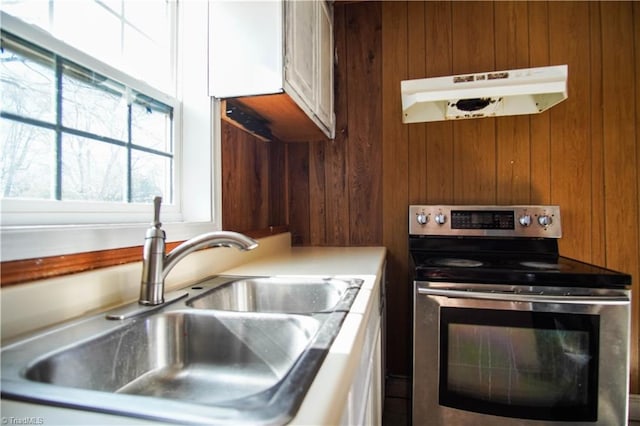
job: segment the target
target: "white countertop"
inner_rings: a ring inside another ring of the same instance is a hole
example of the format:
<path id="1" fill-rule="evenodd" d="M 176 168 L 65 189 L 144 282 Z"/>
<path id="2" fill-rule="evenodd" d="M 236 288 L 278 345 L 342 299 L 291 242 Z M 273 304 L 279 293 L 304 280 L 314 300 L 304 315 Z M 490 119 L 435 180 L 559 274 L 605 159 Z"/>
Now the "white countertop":
<path id="1" fill-rule="evenodd" d="M 260 274 L 321 275 L 376 275 L 380 270 L 385 254 L 385 249 L 381 247 L 293 247 L 280 253 L 250 262 L 224 272 L 224 274 L 240 275 L 244 274 L 255 275 Z"/>
<path id="2" fill-rule="evenodd" d="M 386 252 L 383 247 L 355 247 L 351 248 L 317 247 L 279 247 L 277 251 L 240 265 L 218 272 L 222 275 L 261 275 L 265 276 L 284 275 L 310 275 L 326 277 L 361 278 L 364 282 L 343 324 L 295 417 L 290 424 L 308 425 L 313 424 L 335 424 L 339 422 L 347 401 L 347 394 L 361 356 L 365 324 L 377 307 L 377 299 L 381 278 Z M 2 424 L 54 424 L 75 425 L 155 424 L 145 420 L 11 401 L 2 399 L 1 404 Z"/>

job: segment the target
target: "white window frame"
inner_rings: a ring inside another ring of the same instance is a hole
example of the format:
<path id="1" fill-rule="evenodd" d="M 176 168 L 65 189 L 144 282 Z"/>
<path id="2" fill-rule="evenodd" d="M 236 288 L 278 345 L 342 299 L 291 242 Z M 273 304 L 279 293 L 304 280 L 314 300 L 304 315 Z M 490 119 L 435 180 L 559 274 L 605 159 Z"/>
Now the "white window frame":
<path id="1" fill-rule="evenodd" d="M 161 217 L 168 241 L 178 241 L 190 238 L 200 233 L 220 229 L 221 217 L 221 177 L 220 126 L 220 102 L 208 96 L 208 2 L 180 1 L 178 9 L 178 31 L 177 96 L 183 103 L 174 106 L 174 126 L 176 144 L 174 155 L 176 170 L 173 205 L 163 205 Z M 55 216 L 66 202 L 42 202 L 41 207 L 49 205 L 40 215 L 49 216 L 48 223 L 39 225 L 12 225 L 14 215 L 30 216 L 29 212 L 15 210 L 21 204 L 2 199 L 0 207 L 0 261 L 6 261 L 53 256 L 143 245 L 145 232 L 153 215 L 152 205 L 126 204 L 126 211 L 106 203 L 67 203 L 66 206 L 80 207 L 78 211 L 82 216 L 91 218 L 90 222 L 71 225 L 55 225 Z M 3 13 L 1 17 L 4 29 L 82 65 L 87 66 L 110 77 L 130 82 L 131 78 L 108 66 L 56 40 L 40 29 Z M 157 93 L 154 89 L 139 80 L 134 87 Z M 25 204 L 37 206 L 38 202 Z"/>

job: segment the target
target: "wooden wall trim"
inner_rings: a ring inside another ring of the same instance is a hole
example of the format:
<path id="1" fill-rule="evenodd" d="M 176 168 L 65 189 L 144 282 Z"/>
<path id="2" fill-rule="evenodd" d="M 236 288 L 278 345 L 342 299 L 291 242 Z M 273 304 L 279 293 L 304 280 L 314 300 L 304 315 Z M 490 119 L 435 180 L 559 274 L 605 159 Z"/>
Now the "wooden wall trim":
<path id="1" fill-rule="evenodd" d="M 0 286 L 5 287 L 41 279 L 50 278 L 112 266 L 141 261 L 142 257 L 142 246 L 136 246 L 116 249 L 30 259 L 10 261 L 0 263 Z M 246 232 L 245 234 L 254 238 L 261 238 L 289 231 L 286 226 L 278 226 L 264 229 Z M 167 251 L 173 250 L 180 242 L 166 243 Z"/>
<path id="2" fill-rule="evenodd" d="M 632 330 L 631 353 L 636 357 L 631 359 L 631 389 L 636 393 L 640 392 L 640 330 L 640 296 L 639 292 L 640 286 L 636 276 L 636 281 L 632 289 Z M 640 71 L 640 23 L 640 4 L 634 1 L 633 6 L 634 31 L 635 61 L 635 75 L 637 76 Z M 637 187 L 640 191 L 640 129 L 636 126 L 635 133 L 636 147 L 635 151 L 636 157 L 636 166 L 635 164 Z M 635 92 L 635 107 L 636 117 L 635 122 L 640 124 L 640 86 L 636 77 Z M 636 233 L 636 241 L 640 241 L 640 214 L 635 217 L 637 222 Z M 636 200 L 636 208 L 640 213 L 640 195 Z M 636 263 L 636 267 L 640 269 L 640 260 Z"/>

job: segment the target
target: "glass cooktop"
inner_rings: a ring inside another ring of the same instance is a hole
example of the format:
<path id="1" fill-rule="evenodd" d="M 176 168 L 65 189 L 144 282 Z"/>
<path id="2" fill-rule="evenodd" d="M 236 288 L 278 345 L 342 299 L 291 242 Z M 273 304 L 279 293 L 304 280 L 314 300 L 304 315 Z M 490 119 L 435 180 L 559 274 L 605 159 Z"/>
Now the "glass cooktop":
<path id="1" fill-rule="evenodd" d="M 456 253 L 442 256 L 436 253 L 413 251 L 411 255 L 414 268 L 414 279 L 420 281 L 440 281 L 481 283 L 522 284 L 546 286 L 570 286 L 616 288 L 629 286 L 631 282 L 630 275 L 597 266 L 566 257 L 549 255 L 544 255 L 528 257 Z"/>

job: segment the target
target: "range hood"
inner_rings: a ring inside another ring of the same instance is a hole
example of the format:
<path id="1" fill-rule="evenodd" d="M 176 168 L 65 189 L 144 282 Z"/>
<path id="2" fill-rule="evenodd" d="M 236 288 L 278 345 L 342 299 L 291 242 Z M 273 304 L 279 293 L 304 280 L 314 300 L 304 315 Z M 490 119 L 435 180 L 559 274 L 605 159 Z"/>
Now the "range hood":
<path id="1" fill-rule="evenodd" d="M 557 104 L 567 98 L 567 81 L 568 69 L 567 65 L 552 66 L 441 77 L 407 80 L 401 81 L 401 89 L 403 116 L 403 123 L 409 123 L 515 115 L 539 113 Z"/>

